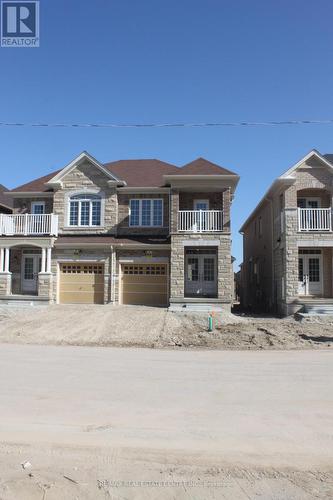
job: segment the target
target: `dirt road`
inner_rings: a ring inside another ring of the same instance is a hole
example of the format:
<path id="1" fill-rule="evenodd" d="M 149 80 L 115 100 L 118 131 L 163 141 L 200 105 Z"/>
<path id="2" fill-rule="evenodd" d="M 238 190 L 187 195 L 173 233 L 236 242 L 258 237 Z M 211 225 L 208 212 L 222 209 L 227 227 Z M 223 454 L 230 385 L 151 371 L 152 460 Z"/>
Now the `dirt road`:
<path id="1" fill-rule="evenodd" d="M 0 499 L 96 499 L 100 498 L 139 499 L 167 498 L 198 499 L 237 498 L 288 499 L 333 498 L 333 400 L 331 387 L 333 378 L 333 353 L 326 350 L 240 352 L 232 351 L 187 351 L 11 345 L 1 345 L 0 358 Z M 24 469 L 20 464 L 27 461 L 32 464 Z"/>

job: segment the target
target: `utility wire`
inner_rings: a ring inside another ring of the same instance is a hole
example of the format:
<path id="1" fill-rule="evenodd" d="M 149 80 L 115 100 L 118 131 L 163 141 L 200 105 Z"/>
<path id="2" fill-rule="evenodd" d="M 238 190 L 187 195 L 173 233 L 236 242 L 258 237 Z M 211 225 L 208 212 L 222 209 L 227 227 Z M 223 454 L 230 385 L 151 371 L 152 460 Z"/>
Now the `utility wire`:
<path id="1" fill-rule="evenodd" d="M 194 123 L 140 123 L 136 124 L 126 123 L 50 123 L 44 123 L 4 122 L 0 122 L 0 127 L 38 127 L 61 128 L 197 128 L 220 127 L 239 127 L 246 126 L 250 127 L 267 126 L 303 125 L 312 124 L 323 124 L 321 125 L 333 124 L 333 119 L 326 120 L 292 120 L 278 121 L 256 122 L 238 122 Z"/>

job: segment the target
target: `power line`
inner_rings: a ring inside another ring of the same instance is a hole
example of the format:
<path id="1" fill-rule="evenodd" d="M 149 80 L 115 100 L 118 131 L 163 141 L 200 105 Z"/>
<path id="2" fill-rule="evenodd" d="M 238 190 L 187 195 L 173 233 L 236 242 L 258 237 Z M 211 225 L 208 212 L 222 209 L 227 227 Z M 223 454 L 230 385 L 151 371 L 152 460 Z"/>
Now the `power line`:
<path id="1" fill-rule="evenodd" d="M 142 123 L 138 124 L 104 123 L 26 123 L 20 122 L 16 123 L 12 122 L 13 123 L 0 122 L 0 126 L 13 127 L 51 127 L 55 128 L 59 127 L 70 128 L 136 128 L 156 128 L 179 127 L 189 128 L 200 127 L 223 127 L 246 126 L 271 126 L 292 125 L 315 124 L 333 124 L 333 119 L 328 120 L 292 120 L 280 121 L 258 122 L 231 122 L 201 123 L 148 123 L 146 124 Z"/>
<path id="2" fill-rule="evenodd" d="M 7 122 L 0 122 L 0 127 L 24 127 L 59 128 L 187 128 L 232 127 L 245 127 L 274 126 L 297 125 L 319 124 L 324 125 L 333 124 L 333 119 L 326 120 L 290 120 L 278 121 L 256 122 L 223 122 L 184 123 L 139 123 L 135 124 L 127 123 L 48 123 Z"/>

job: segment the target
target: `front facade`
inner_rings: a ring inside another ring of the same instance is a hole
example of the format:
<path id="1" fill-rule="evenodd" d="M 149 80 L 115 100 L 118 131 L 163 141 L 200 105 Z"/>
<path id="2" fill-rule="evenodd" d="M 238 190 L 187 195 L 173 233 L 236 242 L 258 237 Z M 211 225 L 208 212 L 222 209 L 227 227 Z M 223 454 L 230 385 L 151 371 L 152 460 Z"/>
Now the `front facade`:
<path id="1" fill-rule="evenodd" d="M 0 301 L 8 302 L 16 300 L 49 303 L 111 303 L 159 306 L 183 308 L 193 304 L 210 304 L 229 309 L 232 302 L 233 279 L 231 262 L 230 207 L 239 176 L 225 169 L 200 158 L 182 168 L 157 160 L 126 160 L 102 164 L 85 151 L 62 169 L 12 190 L 6 195 L 13 202 L 13 214 L 0 214 Z"/>
<path id="2" fill-rule="evenodd" d="M 311 307 L 316 307 L 320 312 L 333 303 L 333 237 L 332 214 L 333 188 L 333 155 L 321 155 L 317 150 L 313 150 L 277 179 L 241 228 L 243 239 L 242 289 L 241 300 L 243 307 L 251 310 L 276 312 L 281 315 L 289 315 L 301 310 L 307 310 Z"/>

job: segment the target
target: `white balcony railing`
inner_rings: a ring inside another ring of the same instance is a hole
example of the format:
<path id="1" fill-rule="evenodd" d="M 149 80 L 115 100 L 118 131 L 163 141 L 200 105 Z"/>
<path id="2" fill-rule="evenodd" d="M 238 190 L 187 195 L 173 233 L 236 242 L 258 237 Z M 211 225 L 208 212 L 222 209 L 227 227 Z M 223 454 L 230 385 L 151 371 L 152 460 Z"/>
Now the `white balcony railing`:
<path id="1" fill-rule="evenodd" d="M 178 212 L 178 231 L 195 232 L 215 232 L 223 230 L 223 212 L 219 210 L 183 210 Z"/>
<path id="2" fill-rule="evenodd" d="M 331 208 L 298 208 L 298 231 L 332 231 L 332 212 Z"/>
<path id="3" fill-rule="evenodd" d="M 22 214 L 14 215 L 0 214 L 0 236 L 13 236 L 20 235 L 24 236 L 35 235 L 47 235 L 58 236 L 58 215 L 50 214 Z"/>

